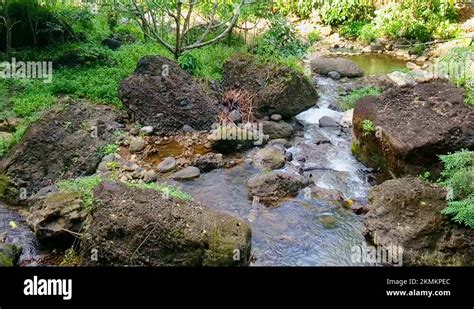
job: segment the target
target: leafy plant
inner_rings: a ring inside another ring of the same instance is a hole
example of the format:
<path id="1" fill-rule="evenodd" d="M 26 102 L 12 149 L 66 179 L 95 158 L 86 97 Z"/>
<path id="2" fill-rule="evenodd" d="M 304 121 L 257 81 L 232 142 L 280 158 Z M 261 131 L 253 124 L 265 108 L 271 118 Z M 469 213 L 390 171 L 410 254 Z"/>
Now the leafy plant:
<path id="1" fill-rule="evenodd" d="M 317 30 L 312 30 L 312 31 L 308 33 L 308 42 L 311 44 L 313 44 L 321 40 L 321 33 Z"/>
<path id="2" fill-rule="evenodd" d="M 100 151 L 102 154 L 107 155 L 113 154 L 116 153 L 119 148 L 120 147 L 116 144 L 114 143 L 112 144 L 108 144 L 103 147 Z"/>
<path id="3" fill-rule="evenodd" d="M 277 16 L 272 19 L 270 29 L 261 36 L 256 39 L 254 51 L 257 55 L 276 56 L 281 56 L 286 57 L 291 56 L 300 57 L 304 55 L 308 46 L 299 38 L 295 29 L 294 26 L 281 16 Z"/>
<path id="4" fill-rule="evenodd" d="M 102 179 L 98 176 L 90 176 L 86 177 L 77 178 L 72 180 L 65 180 L 61 181 L 57 184 L 58 188 L 62 191 L 71 192 L 76 192 L 80 193 L 82 201 L 82 205 L 86 210 L 91 210 L 94 203 L 94 199 L 93 194 L 94 189 L 102 183 Z"/>
<path id="5" fill-rule="evenodd" d="M 372 121 L 368 119 L 364 119 L 362 123 L 362 128 L 364 133 L 364 137 L 366 135 L 370 135 L 374 133 L 375 133 L 376 129 L 375 125 Z"/>
<path id="6" fill-rule="evenodd" d="M 353 21 L 351 22 L 345 23 L 340 29 L 339 34 L 340 32 L 340 35 L 346 38 L 355 39 L 361 36 L 362 30 L 366 24 L 366 22 L 362 21 Z"/>
<path id="7" fill-rule="evenodd" d="M 455 153 L 440 156 L 441 161 L 443 162 L 444 168 L 441 174 L 439 181 L 442 185 L 446 186 L 448 190 L 448 207 L 442 211 L 443 214 L 451 217 L 456 222 L 474 228 L 474 151 L 463 150 Z"/>
<path id="8" fill-rule="evenodd" d="M 371 87 L 366 87 L 358 89 L 352 91 L 346 96 L 343 98 L 340 104 L 341 110 L 344 111 L 351 109 L 355 107 L 356 102 L 365 97 L 370 96 L 377 96 L 381 94 L 381 90 L 379 88 Z"/>
<path id="9" fill-rule="evenodd" d="M 372 5 L 365 1 L 358 1 L 336 0 L 329 0 L 324 2 L 324 3 L 319 9 L 319 14 L 323 23 L 333 26 L 339 26 L 348 23 L 357 21 L 362 22 L 370 21 L 373 16 L 375 8 Z"/>
<path id="10" fill-rule="evenodd" d="M 419 175 L 420 176 L 418 177 L 424 181 L 428 182 L 430 181 L 432 176 L 430 172 L 428 171 L 425 172 Z"/>

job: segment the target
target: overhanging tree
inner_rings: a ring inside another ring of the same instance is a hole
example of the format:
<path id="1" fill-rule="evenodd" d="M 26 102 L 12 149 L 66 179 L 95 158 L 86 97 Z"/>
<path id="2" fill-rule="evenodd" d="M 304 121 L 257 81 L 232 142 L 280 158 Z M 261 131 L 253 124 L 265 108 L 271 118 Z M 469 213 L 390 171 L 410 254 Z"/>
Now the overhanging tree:
<path id="1" fill-rule="evenodd" d="M 162 45 L 172 53 L 177 60 L 183 52 L 211 45 L 218 42 L 230 34 L 237 23 L 243 6 L 252 1 L 246 0 L 238 0 L 238 2 L 230 0 L 156 0 L 131 0 L 128 5 L 122 6 L 127 8 L 128 12 L 132 12 L 132 17 L 138 22 L 144 33 L 145 37 L 153 40 Z M 196 38 L 191 42 L 183 39 L 196 22 L 206 25 L 204 31 Z M 172 35 L 169 35 L 169 30 L 171 30 Z M 221 21 L 222 16 L 225 21 Z M 212 37 L 208 36 L 213 33 Z"/>

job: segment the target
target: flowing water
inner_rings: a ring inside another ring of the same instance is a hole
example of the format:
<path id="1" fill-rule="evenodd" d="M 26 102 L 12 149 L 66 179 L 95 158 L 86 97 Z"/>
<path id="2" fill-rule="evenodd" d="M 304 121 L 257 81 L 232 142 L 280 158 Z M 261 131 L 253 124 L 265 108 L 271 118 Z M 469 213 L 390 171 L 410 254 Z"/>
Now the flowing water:
<path id="1" fill-rule="evenodd" d="M 35 236 L 29 228 L 23 218 L 19 215 L 17 211 L 8 207 L 4 204 L 0 202 L 0 239 L 5 242 L 18 244 L 22 246 L 22 252 L 19 263 L 25 265 L 34 265 L 39 258 L 38 243 Z"/>
<path id="2" fill-rule="evenodd" d="M 366 244 L 362 232 L 362 218 L 354 214 L 349 210 L 328 202 L 307 197 L 304 190 L 295 198 L 285 200 L 277 207 L 269 208 L 251 201 L 247 195 L 246 181 L 251 176 L 261 172 L 253 168 L 249 162 L 230 169 L 218 170 L 202 175 L 196 180 L 179 184 L 183 189 L 191 194 L 195 200 L 202 202 L 211 207 L 246 219 L 253 229 L 252 246 L 257 259 L 253 265 L 280 266 L 288 265 L 309 266 L 333 266 L 356 265 L 351 260 L 351 249 L 355 246 Z M 318 122 L 321 117 L 327 115 L 339 120 L 343 114 L 332 110 L 328 106 L 337 99 L 337 82 L 322 77 L 318 81 L 320 97 L 317 106 L 297 116 L 298 120 L 304 124 L 304 136 L 293 140 L 294 146 L 289 149 L 296 157 L 306 157 L 305 167 L 313 172 L 306 172 L 305 176 L 311 176 L 318 187 L 341 190 L 346 199 L 365 200 L 369 187 L 363 172 L 364 168 L 351 154 L 351 135 L 342 133 L 340 129 L 319 128 Z M 288 164 L 285 169 L 291 172 L 296 172 L 302 163 L 295 160 Z M 318 145 L 314 142 L 322 137 L 331 141 L 331 144 Z"/>

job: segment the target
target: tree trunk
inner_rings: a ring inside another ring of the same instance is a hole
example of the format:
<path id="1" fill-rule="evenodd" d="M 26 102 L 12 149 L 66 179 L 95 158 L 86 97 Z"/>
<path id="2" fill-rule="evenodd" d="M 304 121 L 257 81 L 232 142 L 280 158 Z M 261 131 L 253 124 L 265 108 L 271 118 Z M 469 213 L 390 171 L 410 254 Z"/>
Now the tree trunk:
<path id="1" fill-rule="evenodd" d="M 177 7 L 176 20 L 175 18 L 176 24 L 176 41 L 174 54 L 175 60 L 178 60 L 181 53 L 180 48 L 181 50 L 181 31 L 180 22 L 181 16 L 182 4 L 181 0 L 177 0 Z"/>

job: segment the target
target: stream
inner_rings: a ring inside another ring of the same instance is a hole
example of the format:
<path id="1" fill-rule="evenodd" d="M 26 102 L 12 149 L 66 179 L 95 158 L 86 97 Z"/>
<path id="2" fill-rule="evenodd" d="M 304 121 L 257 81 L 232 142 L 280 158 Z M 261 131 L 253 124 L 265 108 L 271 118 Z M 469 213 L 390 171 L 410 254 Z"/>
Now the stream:
<path id="1" fill-rule="evenodd" d="M 218 170 L 202 175 L 199 179 L 181 184 L 182 189 L 190 193 L 195 199 L 211 207 L 247 220 L 252 228 L 252 247 L 257 260 L 251 265 L 270 266 L 343 266 L 355 265 L 351 260 L 351 249 L 355 246 L 366 244 L 362 234 L 363 218 L 352 213 L 352 211 L 322 200 L 307 198 L 304 190 L 295 198 L 285 200 L 277 207 L 269 208 L 252 202 L 247 196 L 246 180 L 258 172 L 249 162 L 230 169 Z M 306 160 L 305 167 L 322 167 L 311 172 L 306 172 L 304 176 L 311 176 L 318 187 L 340 190 L 345 198 L 361 201 L 365 200 L 370 186 L 363 171 L 366 168 L 351 155 L 351 135 L 343 132 L 338 128 L 319 128 L 318 120 L 325 115 L 338 120 L 344 115 L 329 108 L 338 98 L 337 89 L 339 83 L 327 78 L 317 78 L 320 97 L 316 106 L 295 117 L 304 125 L 304 135 L 293 140 L 293 146 L 289 150 L 297 158 L 304 154 Z M 283 169 L 295 173 L 302 163 L 295 159 Z M 315 141 L 322 138 L 331 141 L 332 144 L 316 145 Z"/>
<path id="2" fill-rule="evenodd" d="M 361 265 L 351 261 L 351 250 L 356 246 L 361 246 L 367 244 L 362 234 L 363 224 L 363 217 L 354 214 L 351 210 L 327 201 L 311 198 L 304 189 L 294 198 L 284 200 L 276 207 L 267 207 L 253 202 L 248 198 L 246 182 L 250 177 L 261 172 L 247 161 L 230 169 L 218 169 L 202 175 L 196 180 L 181 183 L 171 182 L 191 194 L 195 200 L 220 211 L 243 218 L 252 226 L 252 250 L 256 260 L 250 265 L 259 266 L 342 266 Z M 292 147 L 288 149 L 293 155 L 293 161 L 287 163 L 283 170 L 295 173 L 302 170 L 308 171 L 303 174 L 311 178 L 317 187 L 338 190 L 343 193 L 345 199 L 365 203 L 370 186 L 366 168 L 351 155 L 351 134 L 350 129 L 344 131 L 339 128 L 319 128 L 319 119 L 324 116 L 328 116 L 339 122 L 344 114 L 329 108 L 339 100 L 338 89 L 341 83 L 328 78 L 316 77 L 319 97 L 314 107 L 296 116 L 297 121 L 303 125 L 303 133 L 291 140 Z M 0 202 L 0 241 L 19 244 L 23 247 L 20 264 L 29 266 L 38 265 L 41 256 L 36 238 L 17 211 Z M 373 66 L 378 67 L 378 72 L 387 72 L 397 68 L 405 67 L 403 63 L 387 58 L 373 60 L 374 54 L 357 59 L 367 74 L 373 74 Z M 250 157 L 252 151 L 246 155 Z"/>

